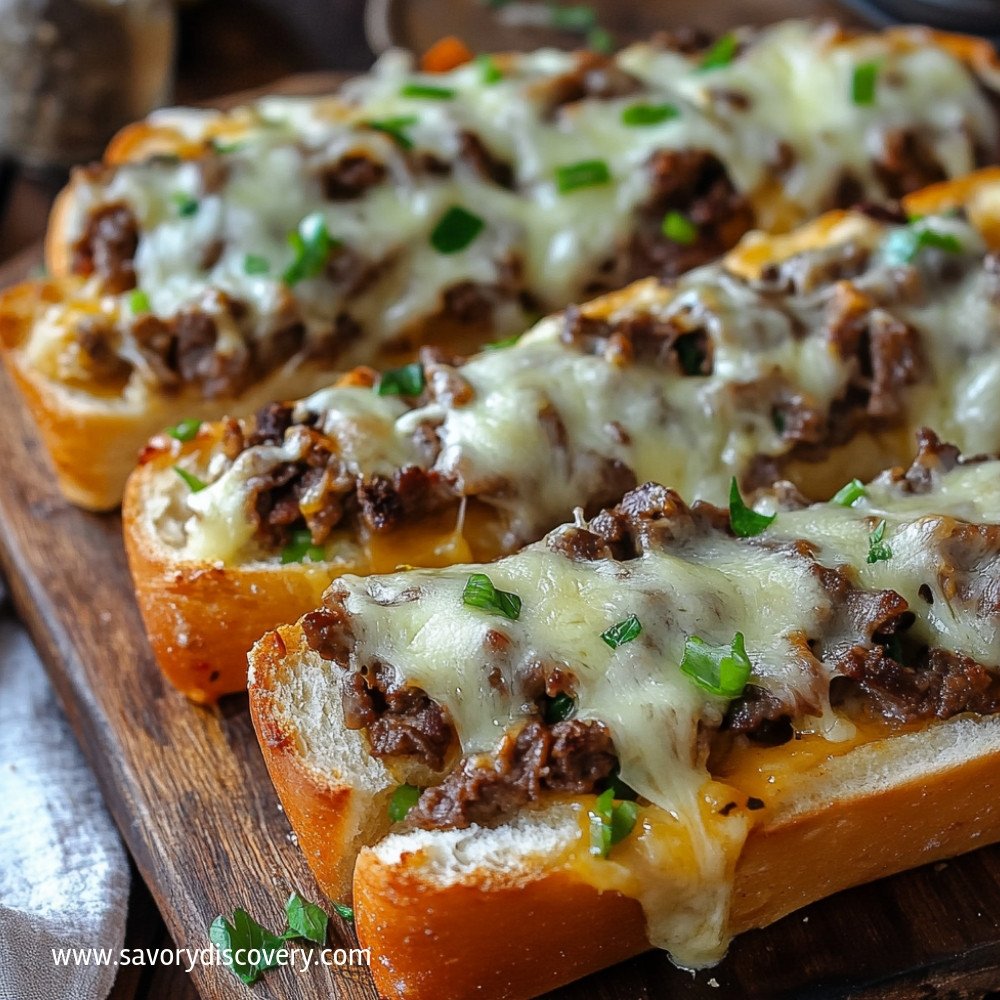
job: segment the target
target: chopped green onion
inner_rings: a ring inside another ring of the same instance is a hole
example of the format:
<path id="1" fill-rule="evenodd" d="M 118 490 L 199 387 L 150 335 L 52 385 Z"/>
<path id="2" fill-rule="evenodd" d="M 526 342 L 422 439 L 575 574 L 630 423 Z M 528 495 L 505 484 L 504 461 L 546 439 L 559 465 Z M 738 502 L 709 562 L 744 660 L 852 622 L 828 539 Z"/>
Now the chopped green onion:
<path id="1" fill-rule="evenodd" d="M 476 573 L 470 575 L 463 592 L 462 599 L 464 605 L 495 613 L 512 620 L 518 620 L 522 605 L 521 598 L 515 594 L 497 589 L 487 574 Z"/>
<path id="2" fill-rule="evenodd" d="M 687 638 L 680 669 L 700 687 L 712 694 L 731 699 L 738 697 L 742 693 L 751 674 L 752 666 L 746 653 L 743 633 L 737 631 L 730 646 L 711 646 L 695 635 Z"/>
<path id="3" fill-rule="evenodd" d="M 425 385 L 425 379 L 423 367 L 419 362 L 414 362 L 404 366 L 382 373 L 376 386 L 376 393 L 380 396 L 395 396 L 414 397 L 420 395 Z"/>
<path id="4" fill-rule="evenodd" d="M 610 627 L 601 634 L 602 640 L 609 646 L 614 649 L 637 638 L 642 631 L 642 626 L 636 615 L 632 615 Z"/>
<path id="5" fill-rule="evenodd" d="M 322 271 L 327 262 L 331 249 L 340 244 L 330 236 L 324 216 L 319 212 L 308 215 L 304 218 L 297 229 L 288 234 L 288 242 L 294 252 L 294 258 L 284 273 L 283 280 L 286 285 L 292 286 L 302 281 L 316 276 Z"/>
<path id="6" fill-rule="evenodd" d="M 404 150 L 412 149 L 413 143 L 409 136 L 405 134 L 404 129 L 417 123 L 419 118 L 412 116 L 398 116 L 380 120 L 368 120 L 362 123 L 372 129 L 383 133 L 389 136 Z"/>
<path id="7" fill-rule="evenodd" d="M 603 54 L 609 54 L 615 49 L 615 39 L 611 32 L 599 25 L 596 25 L 587 32 L 586 40 L 587 46 L 592 51 Z"/>
<path id="8" fill-rule="evenodd" d="M 482 83 L 486 85 L 492 85 L 498 83 L 503 79 L 504 75 L 492 57 L 487 54 L 482 54 L 476 58 L 476 63 L 480 69 L 481 79 Z"/>
<path id="9" fill-rule="evenodd" d="M 322 546 L 313 544 L 311 532 L 307 529 L 300 529 L 293 531 L 291 541 L 282 549 L 280 562 L 284 565 L 303 562 L 307 559 L 311 562 L 324 562 L 326 555 L 325 550 Z"/>
<path id="10" fill-rule="evenodd" d="M 856 477 L 843 486 L 831 499 L 831 503 L 846 507 L 850 507 L 858 500 L 865 496 L 865 487 Z"/>
<path id="11" fill-rule="evenodd" d="M 228 142 L 213 138 L 211 144 L 213 151 L 219 154 L 229 154 L 234 153 L 245 147 L 246 140 L 237 140 Z"/>
<path id="12" fill-rule="evenodd" d="M 763 515 L 746 506 L 741 496 L 736 478 L 734 476 L 731 481 L 729 507 L 731 528 L 736 535 L 743 538 L 756 536 L 765 530 L 774 520 L 776 515 Z"/>
<path id="13" fill-rule="evenodd" d="M 354 911 L 352 907 L 338 902 L 333 902 L 332 905 L 335 912 L 340 918 L 348 922 L 353 923 L 355 919 Z"/>
<path id="14" fill-rule="evenodd" d="M 866 562 L 872 564 L 882 561 L 887 561 L 893 557 L 892 549 L 884 540 L 886 528 L 886 522 L 883 518 L 869 535 L 869 549 Z"/>
<path id="15" fill-rule="evenodd" d="M 436 100 L 451 100 L 457 95 L 454 89 L 431 85 L 415 83 L 404 85 L 400 92 L 402 97 Z"/>
<path id="16" fill-rule="evenodd" d="M 735 33 L 727 33 L 719 38 L 706 52 L 699 63 L 699 70 L 710 70 L 720 68 L 730 64 L 738 51 L 739 41 Z"/>
<path id="17" fill-rule="evenodd" d="M 656 125 L 677 118 L 680 112 L 675 105 L 666 103 L 653 105 L 641 103 L 624 108 L 620 119 L 624 125 L 632 127 L 640 127 Z"/>
<path id="18" fill-rule="evenodd" d="M 254 254 L 246 254 L 244 260 L 244 272 L 248 275 L 261 275 L 269 273 L 270 267 L 270 263 L 267 258 Z"/>
<path id="19" fill-rule="evenodd" d="M 563 194 L 569 193 L 577 189 L 608 184 L 611 180 L 611 174 L 608 165 L 604 160 L 592 159 L 562 166 L 556 169 L 556 182 L 558 191 Z"/>
<path id="20" fill-rule="evenodd" d="M 177 192 L 172 195 L 172 199 L 177 207 L 178 215 L 182 217 L 190 217 L 197 213 L 199 206 L 199 201 L 188 194 L 183 192 Z"/>
<path id="21" fill-rule="evenodd" d="M 933 248 L 950 253 L 960 253 L 963 248 L 961 242 L 955 234 L 939 232 L 929 228 L 924 224 L 913 226 L 903 227 L 893 230 L 883 244 L 882 253 L 885 260 L 891 267 L 912 263 L 923 249 Z"/>
<path id="22" fill-rule="evenodd" d="M 476 239 L 485 226 L 483 219 L 459 206 L 452 206 L 445 213 L 434 228 L 430 237 L 430 243 L 440 254 L 453 254 L 465 249 Z"/>
<path id="23" fill-rule="evenodd" d="M 402 784 L 395 789 L 390 799 L 388 807 L 388 814 L 391 822 L 401 822 L 418 801 L 421 793 L 421 788 L 408 784 Z"/>
<path id="24" fill-rule="evenodd" d="M 593 29 L 597 23 L 597 16 L 595 11 L 592 7 L 584 5 L 562 6 L 552 3 L 549 8 L 549 24 L 555 29 L 583 34 Z"/>
<path id="25" fill-rule="evenodd" d="M 483 350 L 501 350 L 512 346 L 517 343 L 521 335 L 517 334 L 506 338 L 483 345 Z"/>
<path id="26" fill-rule="evenodd" d="M 576 707 L 575 700 L 568 694 L 560 692 L 546 702 L 544 714 L 545 722 L 552 723 L 564 721 L 572 715 Z"/>
<path id="27" fill-rule="evenodd" d="M 876 86 L 879 69 L 879 64 L 876 60 L 858 64 L 853 70 L 851 88 L 852 103 L 859 106 L 869 106 L 875 103 Z"/>
<path id="28" fill-rule="evenodd" d="M 202 421 L 192 418 L 181 420 L 178 424 L 165 428 L 165 433 L 179 441 L 184 442 L 189 442 L 195 438 L 201 426 Z"/>
<path id="29" fill-rule="evenodd" d="M 196 493 L 206 488 L 207 484 L 196 476 L 179 466 L 173 466 L 174 470 L 189 488 L 192 493 Z"/>
<path id="30" fill-rule="evenodd" d="M 607 858 L 612 847 L 626 838 L 634 829 L 638 815 L 638 807 L 634 801 L 614 802 L 614 787 L 607 789 L 597 797 L 594 808 L 589 812 L 591 841 L 590 852 L 593 856 Z"/>
<path id="31" fill-rule="evenodd" d="M 692 245 L 698 239 L 698 229 L 687 217 L 674 209 L 666 213 L 661 226 L 662 233 L 672 242 L 683 245 Z"/>
<path id="32" fill-rule="evenodd" d="M 129 293 L 128 302 L 130 311 L 135 315 L 148 312 L 152 309 L 148 294 L 142 289 L 136 288 Z"/>

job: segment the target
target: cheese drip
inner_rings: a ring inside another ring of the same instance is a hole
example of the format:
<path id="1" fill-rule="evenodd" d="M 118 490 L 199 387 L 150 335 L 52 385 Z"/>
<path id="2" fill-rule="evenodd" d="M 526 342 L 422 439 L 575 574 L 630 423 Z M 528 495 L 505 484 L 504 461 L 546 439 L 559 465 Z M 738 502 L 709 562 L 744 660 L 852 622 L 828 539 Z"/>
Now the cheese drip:
<path id="1" fill-rule="evenodd" d="M 486 288 L 503 287 L 512 262 L 518 262 L 531 295 L 547 309 L 578 299 L 605 263 L 616 258 L 636 225 L 635 212 L 655 190 L 647 164 L 654 151 L 704 150 L 721 160 L 737 191 L 751 199 L 759 226 L 783 230 L 827 207 L 846 175 L 863 196 L 881 200 L 886 194 L 874 163 L 894 133 L 914 133 L 950 177 L 976 167 L 976 150 L 996 148 L 1000 129 L 975 75 L 961 61 L 922 35 L 874 34 L 846 40 L 806 22 L 792 21 L 757 31 L 730 64 L 705 72 L 698 59 L 639 43 L 613 57 L 609 73 L 630 74 L 635 80 L 620 97 L 583 97 L 552 113 L 551 101 L 561 78 L 578 70 L 578 55 L 549 50 L 498 57 L 502 79 L 488 81 L 475 61 L 445 74 L 424 75 L 400 52 L 389 53 L 366 76 L 349 82 L 338 99 L 269 98 L 224 117 L 179 108 L 155 113 L 149 124 L 195 145 L 217 138 L 225 170 L 209 184 L 198 161 L 149 160 L 78 177 L 65 208 L 67 243 L 80 239 L 94 208 L 122 201 L 138 219 L 141 238 L 135 263 L 138 283 L 147 293 L 153 313 L 165 319 L 221 293 L 247 305 L 249 326 L 259 338 L 287 324 L 290 299 L 311 335 L 327 334 L 345 308 L 366 333 L 344 345 L 344 365 L 370 361 L 380 345 L 439 313 L 446 289 L 467 281 Z M 355 281 L 316 274 L 287 289 L 280 279 L 294 257 L 286 238 L 304 219 L 319 213 L 333 238 L 375 270 Z M 385 176 L 355 197 L 330 200 L 323 194 L 322 171 L 346 157 L 368 158 Z M 432 248 L 430 235 L 448 208 L 461 204 L 484 219 L 484 229 L 468 246 L 447 255 Z M 559 169 L 596 158 L 606 164 L 611 181 L 560 192 Z M 508 187 L 485 176 L 462 152 L 471 134 L 513 172 Z M 851 98 L 854 68 L 870 61 L 880 66 L 876 102 L 862 107 Z M 512 294 L 493 318 L 498 334 L 525 327 L 526 315 Z M 630 126 L 622 113 L 636 104 L 668 109 L 659 122 Z M 414 172 L 412 155 L 428 153 L 449 166 L 446 171 Z M 447 95 L 439 100 L 406 91 L 413 84 Z M 784 156 L 780 185 L 774 181 L 775 166 Z M 388 133 L 365 125 L 391 123 Z M 73 327 L 57 321 L 63 337 Z"/>
<path id="2" fill-rule="evenodd" d="M 497 509 L 504 523 L 504 544 L 509 550 L 541 536 L 578 506 L 617 499 L 616 461 L 634 472 L 635 480 L 671 483 L 685 496 L 724 502 L 732 476 L 742 477 L 759 456 L 781 459 L 792 451 L 769 407 L 753 396 L 754 382 L 782 379 L 788 397 L 801 397 L 825 416 L 856 375 L 856 358 L 842 355 L 831 335 L 830 309 L 847 282 L 827 283 L 812 291 L 776 293 L 730 271 L 725 262 L 696 269 L 668 289 L 652 281 L 638 284 L 608 307 L 583 309 L 611 323 L 657 322 L 703 333 L 711 353 L 711 374 L 691 375 L 659 359 L 623 361 L 565 337 L 566 317 L 547 317 L 512 347 L 484 352 L 454 370 L 472 393 L 461 405 L 446 397 L 417 405 L 354 388 L 328 388 L 298 403 L 297 416 L 314 415 L 348 470 L 365 479 L 412 463 L 427 468 L 462 496 L 473 496 Z M 830 233 L 829 244 L 795 258 L 804 269 L 855 247 L 871 255 L 871 264 L 848 284 L 858 296 L 870 296 L 880 314 L 913 327 L 924 367 L 914 383 L 896 391 L 901 410 L 892 422 L 906 441 L 924 423 L 969 453 L 1000 450 L 1000 416 L 993 402 L 1000 389 L 1000 315 L 994 290 L 995 280 L 978 231 L 958 219 L 939 217 L 921 223 L 956 241 L 957 251 L 923 250 L 911 266 L 923 289 L 913 296 L 899 268 L 882 259 L 884 245 L 904 228 L 882 226 L 861 215 L 849 215 Z M 250 534 L 238 523 L 226 538 L 225 519 L 211 509 L 238 511 L 249 488 L 247 464 L 218 469 L 213 485 L 198 495 L 187 524 L 188 552 L 204 558 L 237 559 Z M 431 461 L 414 444 L 421 431 L 438 440 L 440 450 Z M 223 529 L 207 535 L 209 521 Z"/>
<path id="3" fill-rule="evenodd" d="M 887 478 L 874 483 L 854 508 L 825 503 L 795 512 L 783 511 L 758 539 L 737 539 L 710 528 L 662 532 L 632 560 L 575 561 L 541 543 L 488 566 L 465 566 L 335 581 L 329 594 L 349 612 L 355 642 L 350 668 L 374 662 L 392 665 L 401 683 L 417 686 L 448 710 L 465 754 L 496 750 L 506 732 L 527 717 L 520 681 L 527 666 L 543 662 L 570 671 L 575 679 L 576 718 L 603 721 L 613 736 L 623 780 L 680 826 L 695 860 L 690 871 L 660 870 L 644 861 L 645 877 L 628 882 L 646 909 L 650 941 L 687 966 L 701 966 L 720 959 L 728 942 L 725 920 L 735 854 L 748 826 L 736 816 L 731 825 L 706 816 L 702 801 L 710 781 L 699 731 L 718 727 L 728 702 L 699 688 L 679 669 L 687 639 L 694 636 L 725 647 L 742 631 L 755 683 L 808 705 L 825 700 L 835 669 L 832 655 L 847 636 L 836 635 L 837 605 L 820 581 L 813 562 L 840 570 L 863 590 L 894 589 L 913 600 L 916 633 L 949 651 L 975 656 L 993 668 L 1000 667 L 997 633 L 1000 607 L 978 601 L 959 585 L 947 598 L 939 586 L 932 607 L 915 597 L 915 587 L 938 578 L 952 525 L 996 526 L 1000 521 L 1000 460 L 934 473 L 931 491 L 913 496 Z M 522 597 L 521 612 L 515 621 L 463 604 L 462 591 L 472 572 L 486 572 L 496 587 Z M 1000 537 L 985 527 L 978 542 L 965 543 L 970 580 L 995 579 L 1000 571 Z M 885 518 L 892 557 L 873 566 L 867 560 L 872 523 Z M 611 649 L 600 634 L 634 614 L 643 628 L 633 640 Z M 510 641 L 510 655 L 489 657 L 489 632 L 499 632 Z M 814 557 L 787 543 L 808 541 Z M 817 656 L 802 656 L 806 643 L 812 643 Z M 656 852 L 655 836 L 641 850 Z"/>

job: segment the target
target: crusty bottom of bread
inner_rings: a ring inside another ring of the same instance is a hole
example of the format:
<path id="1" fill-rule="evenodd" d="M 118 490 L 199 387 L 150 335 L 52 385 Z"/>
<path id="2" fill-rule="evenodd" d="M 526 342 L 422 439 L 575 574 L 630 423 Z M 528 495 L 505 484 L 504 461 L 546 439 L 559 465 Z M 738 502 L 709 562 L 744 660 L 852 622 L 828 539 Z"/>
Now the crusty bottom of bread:
<path id="1" fill-rule="evenodd" d="M 372 969 L 381 994 L 410 998 L 528 998 L 648 949 L 640 903 L 616 892 L 601 892 L 556 865 L 572 839 L 579 837 L 580 823 L 565 806 L 524 813 L 517 821 L 494 829 L 396 834 L 361 852 L 355 869 L 354 894 L 358 936 L 372 951 Z M 764 926 L 809 903 L 854 886 L 1000 840 L 1000 719 L 964 717 L 862 746 L 802 775 L 772 816 L 750 833 L 736 868 L 730 928 L 735 933 Z"/>
<path id="2" fill-rule="evenodd" d="M 367 750 L 360 733 L 345 729 L 334 665 L 308 649 L 298 628 L 286 627 L 265 636 L 251 651 L 250 708 L 268 769 L 303 851 L 321 887 L 333 899 L 346 899 L 352 869 L 357 929 L 363 945 L 372 949 L 373 974 L 383 995 L 413 998 L 527 998 L 648 949 L 644 916 L 637 900 L 591 886 L 565 862 L 568 848 L 581 836 L 573 806 L 561 804 L 525 812 L 498 828 L 390 834 L 385 804 L 397 780 Z M 737 865 L 730 917 L 733 933 L 764 926 L 809 903 L 849 887 L 1000 840 L 1000 718 L 959 717 L 862 745 L 785 779 L 786 784 L 748 838 Z"/>

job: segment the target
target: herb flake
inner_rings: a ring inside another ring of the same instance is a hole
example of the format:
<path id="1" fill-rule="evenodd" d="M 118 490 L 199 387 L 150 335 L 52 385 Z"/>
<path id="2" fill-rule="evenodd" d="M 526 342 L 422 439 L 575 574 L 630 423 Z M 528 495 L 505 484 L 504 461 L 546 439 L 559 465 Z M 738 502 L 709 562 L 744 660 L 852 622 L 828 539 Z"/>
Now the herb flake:
<path id="1" fill-rule="evenodd" d="M 625 619 L 617 623 L 601 633 L 601 638 L 610 648 L 615 649 L 637 638 L 642 631 L 641 623 L 635 614 L 632 614 Z"/>
<path id="2" fill-rule="evenodd" d="M 735 56 L 739 48 L 739 40 L 734 33 L 730 32 L 721 36 L 707 51 L 702 57 L 698 68 L 703 71 L 721 68 L 730 64 Z"/>
<path id="3" fill-rule="evenodd" d="M 191 493 L 196 493 L 205 489 L 209 485 L 200 479 L 200 478 L 179 466 L 174 465 L 173 468 L 176 473 L 188 487 Z"/>
<path id="4" fill-rule="evenodd" d="M 866 496 L 865 487 L 858 478 L 854 478 L 834 494 L 830 501 L 831 503 L 845 507 L 851 507 L 858 500 Z"/>
<path id="5" fill-rule="evenodd" d="M 243 267 L 245 274 L 253 276 L 269 274 L 270 269 L 270 263 L 267 258 L 260 255 L 249 253 L 245 255 Z"/>
<path id="6" fill-rule="evenodd" d="M 133 315 L 137 315 L 150 312 L 151 310 L 151 305 L 148 293 L 138 287 L 129 293 L 128 300 L 129 309 Z"/>
<path id="7" fill-rule="evenodd" d="M 574 714 L 576 706 L 575 700 L 568 693 L 559 692 L 545 703 L 544 717 L 545 721 L 550 724 L 564 721 Z"/>
<path id="8" fill-rule="evenodd" d="M 389 819 L 393 822 L 400 822 L 405 819 L 411 809 L 416 805 L 421 793 L 421 788 L 408 784 L 402 784 L 395 789 L 389 801 L 388 810 Z"/>
<path id="9" fill-rule="evenodd" d="M 177 440 L 184 443 L 189 442 L 195 438 L 202 424 L 202 421 L 194 418 L 189 418 L 180 421 L 175 425 L 166 428 L 165 433 Z"/>
<path id="10" fill-rule="evenodd" d="M 483 219 L 460 206 L 452 206 L 445 213 L 434 228 L 430 236 L 430 244 L 441 254 L 450 255 L 464 250 L 475 240 L 485 227 L 485 223 Z"/>
<path id="11" fill-rule="evenodd" d="M 890 266 L 899 266 L 912 263 L 924 249 L 935 249 L 950 253 L 960 253 L 963 249 L 961 241 L 955 234 L 937 231 L 929 227 L 924 220 L 920 220 L 917 224 L 899 228 L 890 233 L 883 244 L 882 253 L 885 260 Z"/>
<path id="12" fill-rule="evenodd" d="M 225 966 L 246 985 L 253 985 L 262 972 L 279 965 L 288 953 L 282 938 L 272 933 L 257 922 L 242 907 L 233 913 L 231 922 L 221 915 L 214 920 L 209 929 L 209 937 L 212 943 L 222 953 Z M 258 960 L 253 965 L 246 961 L 250 952 L 256 953 Z M 245 960 L 240 964 L 236 961 L 236 954 L 241 954 Z"/>
<path id="13" fill-rule="evenodd" d="M 667 103 L 661 104 L 649 104 L 639 103 L 624 108 L 621 115 L 621 120 L 624 125 L 631 127 L 646 127 L 656 125 L 677 118 L 679 114 L 679 110 L 675 105 Z"/>
<path id="14" fill-rule="evenodd" d="M 422 365 L 418 362 L 414 362 L 395 369 L 387 370 L 381 374 L 375 390 L 378 396 L 393 396 L 414 397 L 419 396 L 425 386 L 425 377 Z"/>
<path id="15" fill-rule="evenodd" d="M 307 560 L 311 562 L 324 562 L 326 555 L 323 546 L 315 545 L 312 540 L 312 535 L 310 529 L 301 529 L 293 531 L 291 541 L 281 550 L 281 564 L 286 565 L 296 563 L 301 563 Z"/>
<path id="16" fill-rule="evenodd" d="M 688 246 L 694 244 L 698 237 L 698 230 L 695 224 L 683 214 L 675 210 L 667 212 L 660 227 L 663 235 L 673 242 L 682 245 Z"/>
<path id="17" fill-rule="evenodd" d="M 286 285 L 293 286 L 304 280 L 317 276 L 325 268 L 331 249 L 340 244 L 330 236 L 324 216 L 320 213 L 312 213 L 304 218 L 297 229 L 288 234 L 287 240 L 294 253 L 293 259 L 283 275 L 283 280 Z"/>
<path id="18" fill-rule="evenodd" d="M 351 906 L 337 902 L 333 902 L 332 906 L 336 914 L 342 919 L 350 923 L 354 923 L 355 917 L 354 910 Z"/>
<path id="19" fill-rule="evenodd" d="M 185 192 L 177 192 L 172 195 L 172 199 L 177 209 L 177 214 L 181 217 L 190 217 L 196 214 L 199 208 L 199 201 Z"/>
<path id="20" fill-rule="evenodd" d="M 614 788 L 610 787 L 597 797 L 593 810 L 589 812 L 591 840 L 590 845 L 590 855 L 604 858 L 608 857 L 612 847 L 626 838 L 634 829 L 638 815 L 638 805 L 633 801 L 614 802 Z"/>
<path id="21" fill-rule="evenodd" d="M 741 538 L 754 537 L 760 534 L 775 520 L 776 514 L 768 515 L 761 514 L 744 504 L 735 476 L 731 481 L 729 504 L 730 518 L 730 524 L 734 534 Z"/>
<path id="22" fill-rule="evenodd" d="M 869 548 L 866 561 L 869 564 L 874 564 L 880 561 L 889 561 L 893 555 L 892 549 L 885 541 L 886 523 L 885 519 L 881 519 L 869 536 L 868 540 Z"/>
<path id="23" fill-rule="evenodd" d="M 415 83 L 411 83 L 403 86 L 400 92 L 401 96 L 416 99 L 442 100 L 450 100 L 455 98 L 457 92 L 453 89 L 434 85 Z"/>
<path id="24" fill-rule="evenodd" d="M 853 103 L 858 106 L 872 106 L 875 102 L 876 88 L 880 64 L 876 61 L 869 61 L 857 65 L 853 70 L 851 85 L 851 95 Z"/>
<path id="25" fill-rule="evenodd" d="M 522 604 L 521 598 L 515 594 L 497 589 L 488 575 L 481 573 L 470 574 L 461 598 L 464 605 L 476 608 L 500 615 L 510 620 L 519 620 Z"/>
<path id="26" fill-rule="evenodd" d="M 385 119 L 375 120 L 368 120 L 362 123 L 372 130 L 378 131 L 390 137 L 404 150 L 409 150 L 413 148 L 413 141 L 404 130 L 409 127 L 416 124 L 419 119 L 415 116 L 410 115 L 406 116 L 397 116 Z"/>
<path id="27" fill-rule="evenodd" d="M 752 666 L 746 653 L 744 635 L 737 631 L 730 646 L 713 646 L 696 636 L 687 638 L 680 667 L 681 671 L 692 679 L 698 686 L 712 694 L 729 699 L 737 698 L 742 693 L 751 674 Z"/>
<path id="28" fill-rule="evenodd" d="M 605 161 L 600 159 L 591 159 L 558 167 L 555 174 L 557 188 L 560 194 L 566 194 L 584 188 L 604 185 L 611 181 L 610 169 Z"/>
<path id="29" fill-rule="evenodd" d="M 283 935 L 284 940 L 300 938 L 322 945 L 326 942 L 329 917 L 322 908 L 306 900 L 297 892 L 292 892 L 285 904 L 287 923 L 287 929 Z"/>

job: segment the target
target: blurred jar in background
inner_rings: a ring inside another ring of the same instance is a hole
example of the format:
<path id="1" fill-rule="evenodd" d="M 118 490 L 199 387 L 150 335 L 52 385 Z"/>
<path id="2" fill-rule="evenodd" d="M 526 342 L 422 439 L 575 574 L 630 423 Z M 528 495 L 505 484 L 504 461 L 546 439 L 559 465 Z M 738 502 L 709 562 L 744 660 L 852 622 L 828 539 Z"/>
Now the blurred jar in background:
<path id="1" fill-rule="evenodd" d="M 61 169 L 99 157 L 113 132 L 171 99 L 175 33 L 174 9 L 171 0 L 0 0 L 0 156 L 28 167 Z"/>

